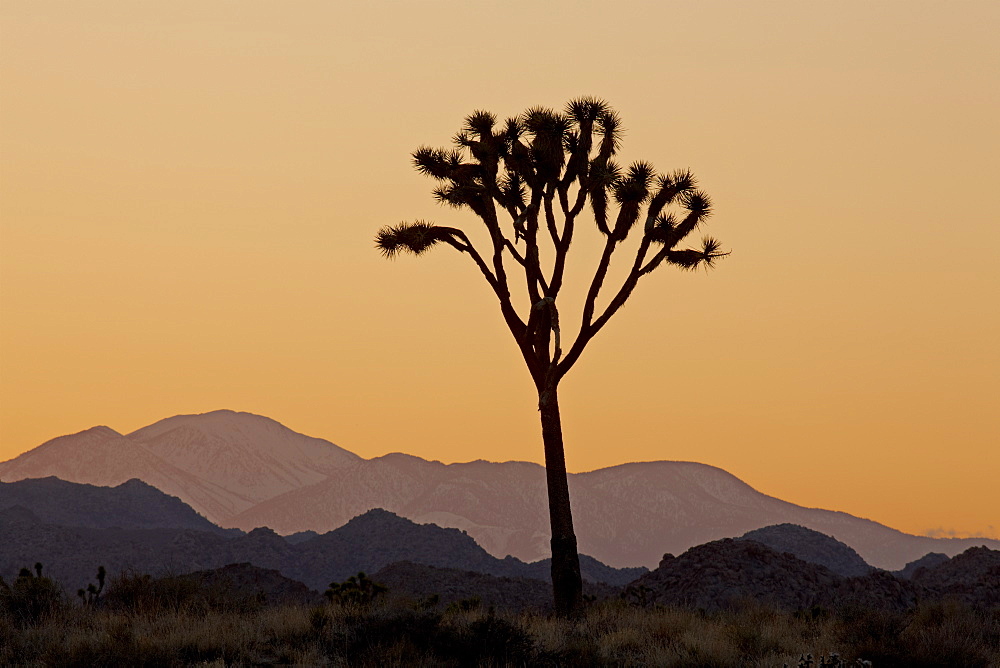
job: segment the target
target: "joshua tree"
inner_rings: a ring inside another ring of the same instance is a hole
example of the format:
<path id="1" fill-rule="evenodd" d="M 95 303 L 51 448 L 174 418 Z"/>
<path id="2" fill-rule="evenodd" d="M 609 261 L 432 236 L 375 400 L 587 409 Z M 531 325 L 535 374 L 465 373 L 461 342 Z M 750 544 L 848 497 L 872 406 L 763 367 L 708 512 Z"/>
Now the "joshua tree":
<path id="1" fill-rule="evenodd" d="M 723 254 L 717 241 L 706 236 L 700 249 L 676 248 L 710 214 L 710 199 L 695 187 L 695 179 L 688 170 L 659 175 L 649 163 L 637 161 L 624 170 L 614 160 L 622 132 L 618 114 L 600 99 L 582 98 L 569 102 L 563 113 L 535 107 L 499 126 L 494 114 L 479 110 L 468 116 L 451 149 L 420 147 L 412 155 L 416 170 L 439 181 L 433 195 L 440 203 L 471 210 L 485 227 L 489 242 L 481 253 L 464 231 L 419 220 L 381 228 L 376 237 L 376 246 L 389 259 L 406 250 L 418 256 L 440 242 L 469 255 L 496 296 L 502 316 L 516 342 L 536 388 L 542 429 L 551 527 L 552 575 L 556 613 L 568 617 L 580 612 L 582 585 L 570 504 L 557 392 L 559 384 L 588 344 L 627 300 L 641 278 L 667 263 L 687 270 L 710 265 Z M 593 225 L 604 238 L 603 251 L 593 273 L 572 342 L 563 334 L 557 302 L 574 233 L 588 204 Z M 634 230 L 640 231 L 636 249 L 628 251 L 630 267 L 623 281 L 605 294 L 605 283 L 613 255 Z M 508 268 L 522 274 L 524 301 L 512 297 Z"/>
<path id="2" fill-rule="evenodd" d="M 106 568 L 102 565 L 98 567 L 97 578 L 99 586 L 96 586 L 92 583 L 88 584 L 87 589 L 79 588 L 77 594 L 85 606 L 93 606 L 97 605 L 104 588 L 106 576 Z"/>

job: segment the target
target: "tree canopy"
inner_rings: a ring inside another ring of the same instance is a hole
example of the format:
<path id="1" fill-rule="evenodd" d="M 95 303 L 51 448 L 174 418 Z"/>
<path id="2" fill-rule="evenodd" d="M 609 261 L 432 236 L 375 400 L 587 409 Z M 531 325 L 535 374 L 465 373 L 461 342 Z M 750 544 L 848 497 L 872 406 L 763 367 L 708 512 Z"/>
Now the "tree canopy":
<path id="1" fill-rule="evenodd" d="M 518 344 L 537 385 L 550 375 L 560 379 L 575 363 L 587 344 L 623 305 L 642 277 L 667 264 L 688 270 L 709 265 L 725 254 L 716 238 L 705 237 L 697 248 L 678 247 L 711 214 L 712 204 L 688 169 L 659 174 L 649 162 L 637 161 L 623 169 L 614 159 L 622 137 L 620 116 L 602 100 L 586 97 L 571 101 L 562 113 L 538 106 L 500 124 L 493 113 L 479 110 L 468 116 L 450 148 L 421 147 L 412 153 L 415 168 L 439 182 L 432 194 L 441 203 L 474 212 L 489 234 L 490 246 L 478 250 L 464 231 L 419 220 L 383 227 L 376 236 L 376 246 L 390 259 L 405 251 L 419 255 L 442 243 L 470 256 L 498 298 L 505 321 Z M 604 249 L 588 288 L 575 340 L 564 351 L 555 301 L 563 287 L 567 256 L 583 212 L 589 209 L 592 224 L 605 238 Z M 602 309 L 598 307 L 615 250 L 638 229 L 641 239 L 623 283 L 614 287 Z M 531 310 L 519 315 L 511 298 L 510 268 L 520 268 Z M 539 252 L 548 243 L 551 253 Z"/>

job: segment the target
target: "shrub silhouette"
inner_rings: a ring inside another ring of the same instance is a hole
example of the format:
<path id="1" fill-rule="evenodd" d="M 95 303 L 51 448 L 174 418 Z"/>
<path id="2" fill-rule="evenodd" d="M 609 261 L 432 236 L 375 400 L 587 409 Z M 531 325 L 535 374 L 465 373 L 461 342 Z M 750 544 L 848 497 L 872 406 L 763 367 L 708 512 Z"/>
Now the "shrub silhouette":
<path id="1" fill-rule="evenodd" d="M 50 578 L 42 575 L 43 565 L 36 561 L 34 573 L 26 567 L 21 569 L 18 576 L 10 586 L 0 576 L 0 615 L 9 616 L 18 626 L 33 626 L 60 609 L 65 601 L 62 589 Z"/>
<path id="2" fill-rule="evenodd" d="M 104 597 L 104 607 L 114 610 L 135 614 L 162 614 L 168 612 L 178 612 L 191 607 L 198 595 L 198 586 L 196 582 L 168 576 L 154 579 L 151 575 L 127 571 L 114 578 L 110 583 L 108 592 Z"/>
<path id="3" fill-rule="evenodd" d="M 445 612 L 449 613 L 468 612 L 479 609 L 482 604 L 481 598 L 477 596 L 473 596 L 471 597 L 452 602 L 447 607 Z"/>
<path id="4" fill-rule="evenodd" d="M 331 603 L 346 604 L 366 607 L 372 604 L 375 599 L 388 591 L 386 587 L 373 581 L 362 571 L 355 576 L 351 576 L 343 583 L 332 582 L 324 594 Z"/>
<path id="5" fill-rule="evenodd" d="M 573 623 L 532 612 L 515 613 L 474 610 L 451 612 L 416 610 L 404 600 L 362 608 L 351 606 L 284 606 L 253 611 L 166 607 L 125 610 L 111 606 L 115 580 L 110 581 L 102 604 L 92 609 L 70 605 L 29 627 L 0 612 L 0 665 L 88 666 L 93 665 L 295 665 L 400 666 L 537 666 L 545 668 L 572 666 L 796 666 L 800 668 L 861 668 L 865 666 L 1000 666 L 1000 610 L 981 610 L 950 602 L 925 604 L 902 616 L 892 612 L 883 622 L 864 614 L 847 614 L 837 610 L 818 618 L 776 610 L 707 612 L 675 607 L 638 608 L 619 601 L 606 601 L 587 608 L 583 620 Z M 133 581 L 148 590 L 155 579 L 139 576 Z M 29 571 L 20 585 L 44 579 Z M 1 588 L 5 604 L 16 582 Z"/>

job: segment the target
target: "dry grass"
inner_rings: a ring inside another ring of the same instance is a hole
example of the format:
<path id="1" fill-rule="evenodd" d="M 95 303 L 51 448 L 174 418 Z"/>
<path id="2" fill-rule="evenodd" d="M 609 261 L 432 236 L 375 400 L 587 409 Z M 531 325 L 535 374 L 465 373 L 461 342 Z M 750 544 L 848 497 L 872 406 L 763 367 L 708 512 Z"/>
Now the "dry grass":
<path id="1" fill-rule="evenodd" d="M 423 610 L 403 605 L 336 605 L 235 610 L 154 606 L 125 612 L 67 602 L 28 624 L 0 611 L 0 665 L 49 666 L 111 665 L 181 666 L 192 665 L 224 666 L 285 664 L 371 667 L 420 666 L 800 666 L 800 657 L 809 653 L 818 659 L 838 652 L 841 658 L 825 665 L 860 665 L 859 660 L 870 660 L 874 666 L 1000 666 L 1000 614 L 987 614 L 952 604 L 926 605 L 907 615 L 862 610 L 791 615 L 755 607 L 715 614 L 668 608 L 647 610 L 612 601 L 590 607 L 584 619 L 574 623 L 535 614 L 508 615 L 480 609 Z"/>

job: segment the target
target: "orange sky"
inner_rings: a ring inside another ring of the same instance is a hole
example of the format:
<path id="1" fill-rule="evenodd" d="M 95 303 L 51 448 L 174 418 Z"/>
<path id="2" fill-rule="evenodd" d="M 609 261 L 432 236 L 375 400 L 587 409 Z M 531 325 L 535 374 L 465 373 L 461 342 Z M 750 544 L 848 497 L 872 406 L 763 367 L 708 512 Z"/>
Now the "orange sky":
<path id="1" fill-rule="evenodd" d="M 541 459 L 540 435 L 531 384 L 483 282 L 467 259 L 444 247 L 424 257 L 384 262 L 371 244 L 380 225 L 418 218 L 474 229 L 474 218 L 435 205 L 430 182 L 410 168 L 409 152 L 421 144 L 446 145 L 467 113 L 482 107 L 507 117 L 537 104 L 561 107 L 570 97 L 598 94 L 622 112 L 626 129 L 621 162 L 646 158 L 663 171 L 690 166 L 717 206 L 708 229 L 734 252 L 711 273 L 656 272 L 593 343 L 562 386 L 568 466 L 576 472 L 638 459 L 693 460 L 722 467 L 764 492 L 798 503 L 847 511 L 911 532 L 1000 535 L 1000 310 L 996 296 L 1000 282 L 1000 85 L 997 2 L 729 2 L 569 3 L 176 1 L 164 3 L 3 0 L 0 14 L 0 461 L 56 436 L 104 423 L 124 433 L 170 415 L 228 408 L 259 413 L 368 457 L 396 450 L 445 461 Z M 595 245 L 579 239 L 578 279 Z"/>

